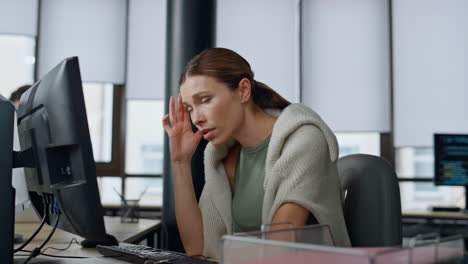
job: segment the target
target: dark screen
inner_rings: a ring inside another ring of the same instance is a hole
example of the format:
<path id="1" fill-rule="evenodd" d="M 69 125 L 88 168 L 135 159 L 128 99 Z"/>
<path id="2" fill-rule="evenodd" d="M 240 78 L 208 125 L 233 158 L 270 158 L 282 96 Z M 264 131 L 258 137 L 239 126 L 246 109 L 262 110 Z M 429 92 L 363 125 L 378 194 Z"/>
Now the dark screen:
<path id="1" fill-rule="evenodd" d="M 462 186 L 468 184 L 468 135 L 442 134 L 434 134 L 434 141 L 435 163 L 435 185 L 453 185 Z"/>

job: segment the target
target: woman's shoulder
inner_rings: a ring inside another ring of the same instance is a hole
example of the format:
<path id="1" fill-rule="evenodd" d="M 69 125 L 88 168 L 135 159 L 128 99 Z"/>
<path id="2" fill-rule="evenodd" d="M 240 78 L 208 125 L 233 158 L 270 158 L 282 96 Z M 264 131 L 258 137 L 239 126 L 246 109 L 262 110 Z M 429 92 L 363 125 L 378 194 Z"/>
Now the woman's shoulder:
<path id="1" fill-rule="evenodd" d="M 298 149 L 305 149 L 303 150 L 312 149 L 324 149 L 328 148 L 328 143 L 326 138 L 323 132 L 316 125 L 306 124 L 301 126 L 296 129 L 285 139 L 284 144 L 284 149 L 291 149 L 289 148 Z"/>
<path id="2" fill-rule="evenodd" d="M 328 125 L 324 122 L 320 116 L 307 106 L 300 104 L 292 104 L 282 111 L 275 124 L 270 142 L 272 145 L 272 150 L 283 152 L 286 148 L 291 149 L 300 149 L 323 148 L 328 149 L 329 154 L 332 161 L 336 160 L 338 155 L 338 146 L 336 137 Z"/>
<path id="3" fill-rule="evenodd" d="M 307 106 L 302 104 L 290 104 L 289 106 L 281 110 L 281 111 L 277 117 L 277 120 L 274 129 L 277 130 L 289 130 L 292 132 L 296 129 L 304 125 L 312 125 L 318 127 L 320 130 L 325 131 L 323 130 L 332 131 L 325 122 L 317 113 Z"/>

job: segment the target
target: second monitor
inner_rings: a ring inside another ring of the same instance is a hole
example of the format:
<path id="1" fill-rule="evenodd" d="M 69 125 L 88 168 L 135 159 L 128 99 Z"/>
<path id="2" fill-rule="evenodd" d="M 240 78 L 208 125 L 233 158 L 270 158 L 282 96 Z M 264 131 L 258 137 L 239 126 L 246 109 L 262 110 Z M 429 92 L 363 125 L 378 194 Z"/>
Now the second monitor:
<path id="1" fill-rule="evenodd" d="M 468 192 L 468 135 L 458 134 L 434 134 L 434 155 L 435 159 L 434 166 L 434 181 L 435 185 L 465 186 L 465 207 L 464 211 L 467 212 L 468 201 L 467 196 Z"/>

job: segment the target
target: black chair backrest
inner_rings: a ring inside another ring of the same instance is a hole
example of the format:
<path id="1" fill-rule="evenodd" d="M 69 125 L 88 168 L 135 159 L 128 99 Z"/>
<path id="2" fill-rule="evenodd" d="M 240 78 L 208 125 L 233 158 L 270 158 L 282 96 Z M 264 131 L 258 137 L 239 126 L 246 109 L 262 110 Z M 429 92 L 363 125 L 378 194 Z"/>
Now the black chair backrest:
<path id="1" fill-rule="evenodd" d="M 367 247 L 396 246 L 401 245 L 402 241 L 401 212 L 401 204 L 398 178 L 393 167 L 386 161 L 380 157 L 363 154 L 354 154 L 340 158 L 337 162 L 338 172 L 340 177 L 342 188 L 345 194 L 344 209 L 344 214 L 346 223 L 352 246 L 355 247 Z"/>

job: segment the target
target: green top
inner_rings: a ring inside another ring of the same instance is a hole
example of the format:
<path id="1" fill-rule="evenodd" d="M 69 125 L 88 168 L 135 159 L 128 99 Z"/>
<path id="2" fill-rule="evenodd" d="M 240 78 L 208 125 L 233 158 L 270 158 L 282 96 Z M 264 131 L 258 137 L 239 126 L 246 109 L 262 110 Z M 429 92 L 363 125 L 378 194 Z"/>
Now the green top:
<path id="1" fill-rule="evenodd" d="M 256 146 L 249 148 L 242 147 L 240 153 L 239 160 L 237 164 L 235 175 L 235 190 L 233 195 L 232 204 L 233 230 L 235 232 L 247 232 L 260 230 L 262 222 L 262 210 L 264 194 L 264 187 L 265 165 L 270 135 L 265 140 Z"/>

